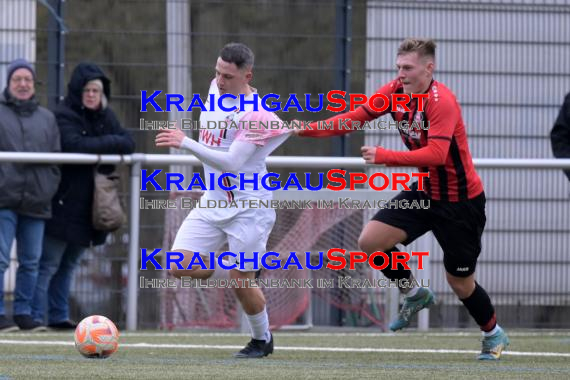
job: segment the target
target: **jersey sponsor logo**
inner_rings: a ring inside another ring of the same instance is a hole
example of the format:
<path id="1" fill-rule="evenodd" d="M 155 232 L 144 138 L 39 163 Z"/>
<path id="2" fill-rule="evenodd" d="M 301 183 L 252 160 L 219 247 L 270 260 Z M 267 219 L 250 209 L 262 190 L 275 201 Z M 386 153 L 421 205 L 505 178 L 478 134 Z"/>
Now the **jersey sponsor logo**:
<path id="1" fill-rule="evenodd" d="M 221 144 L 222 137 L 221 135 L 226 131 L 224 130 L 220 131 L 220 136 L 215 136 L 213 132 L 206 130 L 201 130 L 200 133 L 200 139 L 203 144 L 211 146 L 220 146 Z"/>

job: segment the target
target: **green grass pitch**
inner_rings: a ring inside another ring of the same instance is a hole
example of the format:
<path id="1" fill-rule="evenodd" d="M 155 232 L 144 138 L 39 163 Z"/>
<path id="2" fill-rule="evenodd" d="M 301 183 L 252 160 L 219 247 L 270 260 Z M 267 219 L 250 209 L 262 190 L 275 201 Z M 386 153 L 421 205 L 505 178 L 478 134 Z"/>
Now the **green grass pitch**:
<path id="1" fill-rule="evenodd" d="M 455 379 L 470 378 L 493 379 L 570 379 L 570 331 L 533 332 L 527 331 L 509 331 L 511 342 L 510 349 L 499 362 L 480 362 L 474 359 L 480 347 L 480 334 L 474 331 L 469 333 L 437 332 L 424 333 L 418 332 L 391 334 L 326 330 L 322 332 L 275 332 L 275 354 L 260 360 L 240 360 L 232 358 L 232 353 L 242 348 L 249 339 L 246 335 L 229 333 L 177 332 L 170 333 L 156 332 L 122 333 L 118 352 L 108 359 L 85 359 L 74 349 L 72 333 L 16 333 L 0 334 L 0 379 L 188 379 L 346 379 Z"/>

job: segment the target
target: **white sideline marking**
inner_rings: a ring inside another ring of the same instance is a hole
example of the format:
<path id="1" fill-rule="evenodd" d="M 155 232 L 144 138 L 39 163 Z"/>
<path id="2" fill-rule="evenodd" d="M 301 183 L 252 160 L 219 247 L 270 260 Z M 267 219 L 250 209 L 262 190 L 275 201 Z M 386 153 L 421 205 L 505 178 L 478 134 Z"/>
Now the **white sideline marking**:
<path id="1" fill-rule="evenodd" d="M 480 337 L 482 333 L 478 331 L 466 332 L 410 332 L 412 333 L 400 332 L 395 333 L 389 332 L 382 332 L 372 333 L 364 332 L 360 333 L 356 332 L 354 333 L 336 332 L 332 331 L 328 333 L 295 332 L 279 331 L 279 337 L 331 337 L 332 335 L 340 337 L 418 337 L 422 336 L 445 337 Z M 193 332 L 135 332 L 121 331 L 121 336 L 128 337 L 232 337 L 250 336 L 248 334 L 242 333 L 220 332 L 199 333 Z M 565 330 L 561 331 L 529 332 L 516 332 L 508 330 L 507 331 L 509 337 L 570 337 L 570 331 Z M 38 333 L 27 333 L 19 332 L 0 333 L 0 337 L 25 337 L 29 336 L 38 337 Z M 45 336 L 60 337 L 66 334 L 65 332 L 40 332 L 41 336 Z M 66 333 L 71 335 L 72 331 Z"/>
<path id="2" fill-rule="evenodd" d="M 423 336 L 446 337 L 481 337 L 481 331 L 465 332 L 413 332 L 409 333 L 403 332 L 382 332 L 372 333 L 364 332 L 360 333 L 356 332 L 354 333 L 336 332 L 332 331 L 327 333 L 295 332 L 279 331 L 280 337 L 328 337 L 335 336 L 356 337 L 398 337 L 409 336 L 414 337 Z M 213 332 L 209 333 L 181 332 L 160 332 L 156 333 L 150 332 L 121 332 L 121 336 L 138 337 L 189 337 L 193 336 L 200 337 L 222 337 L 249 336 L 248 334 L 238 333 Z M 570 337 L 570 331 L 523 332 L 515 332 L 507 330 L 507 334 L 509 337 L 513 336 L 522 337 Z M 27 333 L 31 336 L 37 336 L 37 333 Z M 13 333 L 9 333 L 11 337 Z"/>
<path id="3" fill-rule="evenodd" d="M 339 352 L 380 353 L 417 353 L 440 354 L 478 354 L 480 351 L 472 350 L 427 349 L 407 349 L 385 348 L 359 348 L 337 347 L 317 347 L 295 346 L 278 346 L 278 350 L 289 351 L 307 351 L 330 352 Z M 123 343 L 119 347 L 132 348 L 151 348 L 156 349 L 160 348 L 181 349 L 219 349 L 223 350 L 230 349 L 241 349 L 244 345 L 203 345 L 181 344 L 128 343 Z M 64 346 L 73 346 L 75 342 L 65 341 L 31 341 L 9 340 L 0 340 L 0 344 L 25 345 Z M 570 358 L 570 353 L 546 352 L 532 352 L 504 351 L 503 355 L 518 356 L 565 357 Z"/>

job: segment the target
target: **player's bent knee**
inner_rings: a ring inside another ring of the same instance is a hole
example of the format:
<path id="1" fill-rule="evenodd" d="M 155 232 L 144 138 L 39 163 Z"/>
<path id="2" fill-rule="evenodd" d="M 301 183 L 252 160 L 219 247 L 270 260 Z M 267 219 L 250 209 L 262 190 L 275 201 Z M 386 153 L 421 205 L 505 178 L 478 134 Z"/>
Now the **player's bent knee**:
<path id="1" fill-rule="evenodd" d="M 392 248 L 395 244 L 390 245 L 389 242 L 384 239 L 367 235 L 362 234 L 359 238 L 358 243 L 359 249 L 368 254 L 371 254 L 375 252 L 380 251 L 384 252 Z"/>
<path id="2" fill-rule="evenodd" d="M 192 277 L 193 272 L 195 272 L 194 270 L 174 269 L 169 269 L 168 271 L 169 275 L 173 276 L 180 279 L 182 277 Z"/>
<path id="3" fill-rule="evenodd" d="M 363 251 L 369 254 L 378 251 L 385 251 L 390 249 L 407 238 L 405 231 L 395 227 L 373 220 L 367 224 L 359 237 L 358 242 L 359 248 Z"/>
<path id="4" fill-rule="evenodd" d="M 206 279 L 212 276 L 215 270 L 207 269 L 202 268 L 209 268 L 209 260 L 207 256 L 200 255 L 199 260 L 195 257 L 196 255 L 194 251 L 181 249 L 173 249 L 173 251 L 181 253 L 183 255 L 167 261 L 168 274 L 177 278 L 186 277 L 191 277 L 197 279 Z"/>
<path id="5" fill-rule="evenodd" d="M 251 280 L 255 279 L 255 271 L 241 271 L 237 269 L 234 269 L 230 271 L 230 278 L 233 279 L 245 279 L 243 280 L 251 279 Z"/>
<path id="6" fill-rule="evenodd" d="M 180 278 L 185 277 L 191 277 L 195 279 L 205 279 L 209 278 L 214 274 L 215 270 L 193 269 L 171 269 L 167 271 L 170 275 L 180 279 Z"/>
<path id="7" fill-rule="evenodd" d="M 172 277 L 179 278 L 181 278 L 182 277 L 178 270 L 173 269 L 169 269 L 168 271 L 168 275 Z"/>
<path id="8" fill-rule="evenodd" d="M 447 281 L 450 286 L 456 295 L 461 299 L 469 297 L 473 292 L 476 286 L 474 274 L 470 275 L 466 277 L 460 277 L 454 276 L 448 273 L 446 274 Z"/>
<path id="9" fill-rule="evenodd" d="M 366 237 L 362 235 L 360 235 L 358 241 L 358 246 L 361 251 L 368 253 L 372 253 L 373 251 L 372 245 L 372 241 Z"/>

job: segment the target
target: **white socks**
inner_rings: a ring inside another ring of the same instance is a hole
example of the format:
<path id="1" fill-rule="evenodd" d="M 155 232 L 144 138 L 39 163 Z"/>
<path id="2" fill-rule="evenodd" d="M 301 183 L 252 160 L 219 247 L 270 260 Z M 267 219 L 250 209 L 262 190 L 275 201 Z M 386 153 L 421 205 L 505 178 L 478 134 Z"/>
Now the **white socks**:
<path id="1" fill-rule="evenodd" d="M 257 314 L 251 315 L 246 314 L 251 329 L 252 337 L 257 340 L 264 340 L 269 343 L 270 337 L 268 316 L 265 306 L 263 311 Z"/>
<path id="2" fill-rule="evenodd" d="M 414 297 L 417 293 L 419 289 L 418 287 L 414 287 L 410 289 L 408 293 L 406 293 L 405 297 Z"/>
<path id="3" fill-rule="evenodd" d="M 484 337 L 489 337 L 494 335 L 498 332 L 500 328 L 498 324 L 496 324 L 496 326 L 491 331 L 487 332 L 484 331 L 482 332 Z"/>

